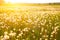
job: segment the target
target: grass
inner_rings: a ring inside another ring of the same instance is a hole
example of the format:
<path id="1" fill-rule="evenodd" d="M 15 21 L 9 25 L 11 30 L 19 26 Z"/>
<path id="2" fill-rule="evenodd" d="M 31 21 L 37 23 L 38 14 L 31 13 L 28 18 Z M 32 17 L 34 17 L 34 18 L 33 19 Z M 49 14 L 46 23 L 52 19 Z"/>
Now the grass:
<path id="1" fill-rule="evenodd" d="M 50 5 L 46 6 L 48 5 L 43 5 L 45 6 L 27 6 L 23 7 L 25 6 L 13 7 L 14 8 L 10 7 L 6 8 L 8 7 L 0 7 L 0 40 L 60 40 L 59 36 L 60 38 L 60 7 L 56 6 L 55 7 Z"/>

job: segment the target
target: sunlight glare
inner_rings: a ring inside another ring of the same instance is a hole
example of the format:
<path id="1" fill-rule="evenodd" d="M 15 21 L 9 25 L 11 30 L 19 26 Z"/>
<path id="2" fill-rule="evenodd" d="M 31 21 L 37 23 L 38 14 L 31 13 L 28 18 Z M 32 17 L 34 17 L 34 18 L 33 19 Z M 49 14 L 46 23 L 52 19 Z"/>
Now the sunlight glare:
<path id="1" fill-rule="evenodd" d="M 5 3 L 19 3 L 21 1 L 19 0 L 5 0 Z"/>
<path id="2" fill-rule="evenodd" d="M 56 2 L 60 2 L 59 0 L 58 1 L 56 0 L 5 0 L 5 3 L 51 3 Z"/>

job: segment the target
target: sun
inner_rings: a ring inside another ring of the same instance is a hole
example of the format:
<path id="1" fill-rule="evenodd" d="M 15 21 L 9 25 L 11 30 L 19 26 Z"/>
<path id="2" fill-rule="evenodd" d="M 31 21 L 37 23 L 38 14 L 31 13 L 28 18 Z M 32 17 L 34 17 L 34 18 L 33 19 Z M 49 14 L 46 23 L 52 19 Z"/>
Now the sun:
<path id="1" fill-rule="evenodd" d="M 5 3 L 18 3 L 22 0 L 5 0 Z"/>

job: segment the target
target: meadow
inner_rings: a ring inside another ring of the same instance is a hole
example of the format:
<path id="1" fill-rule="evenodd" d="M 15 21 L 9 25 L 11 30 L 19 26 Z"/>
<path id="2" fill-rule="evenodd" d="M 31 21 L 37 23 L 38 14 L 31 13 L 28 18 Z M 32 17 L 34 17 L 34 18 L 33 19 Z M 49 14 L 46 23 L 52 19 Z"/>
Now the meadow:
<path id="1" fill-rule="evenodd" d="M 34 6 L 36 5 L 32 6 L 27 6 L 23 5 L 25 6 L 0 6 L 0 40 L 60 40 L 60 5 L 46 5 Z"/>

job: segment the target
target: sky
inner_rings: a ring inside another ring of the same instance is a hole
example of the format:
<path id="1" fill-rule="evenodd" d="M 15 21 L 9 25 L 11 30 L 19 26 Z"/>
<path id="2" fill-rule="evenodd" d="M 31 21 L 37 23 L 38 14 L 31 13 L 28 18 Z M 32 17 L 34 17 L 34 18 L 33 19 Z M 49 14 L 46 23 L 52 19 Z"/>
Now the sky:
<path id="1" fill-rule="evenodd" d="M 7 2 L 14 3 L 55 3 L 59 2 L 60 4 L 60 0 L 3 0 L 5 3 L 9 3 Z M 2 2 L 2 0 L 1 0 L 0 1 L 1 4 Z"/>
<path id="2" fill-rule="evenodd" d="M 21 0 L 17 2 L 29 3 L 51 3 L 56 2 L 60 2 L 60 0 Z"/>

